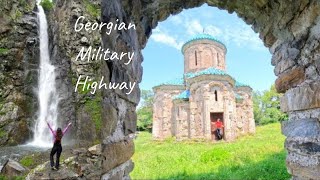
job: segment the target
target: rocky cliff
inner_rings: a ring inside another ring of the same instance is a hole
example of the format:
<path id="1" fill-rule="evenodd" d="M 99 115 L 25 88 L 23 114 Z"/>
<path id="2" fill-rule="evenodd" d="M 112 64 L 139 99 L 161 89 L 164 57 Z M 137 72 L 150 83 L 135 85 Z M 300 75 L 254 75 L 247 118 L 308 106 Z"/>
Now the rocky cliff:
<path id="1" fill-rule="evenodd" d="M 86 75 L 94 79 L 101 76 L 101 67 L 99 63 L 92 64 L 75 60 L 82 47 L 87 48 L 91 46 L 95 48 L 101 45 L 101 36 L 99 31 L 84 31 L 77 33 L 74 30 L 74 24 L 79 16 L 84 16 L 87 21 L 95 22 L 100 20 L 100 1 L 96 0 L 77 0 L 73 1 L 61 0 L 55 0 L 52 9 L 46 9 L 47 18 L 49 27 L 49 46 L 50 56 L 52 63 L 56 68 L 56 81 L 59 98 L 59 112 L 58 117 L 60 126 L 63 126 L 69 121 L 73 122 L 73 127 L 67 138 L 75 140 L 79 143 L 87 142 L 88 143 L 99 142 L 102 135 L 100 131 L 103 126 L 102 117 L 102 95 L 98 92 L 93 95 L 88 91 L 81 91 L 75 92 L 75 84 L 79 75 Z M 21 1 L 17 0 L 12 1 L 6 0 L 0 3 L 1 8 L 0 13 L 0 80 L 1 84 L 0 89 L 0 146 L 21 144 L 32 138 L 32 129 L 37 118 L 38 106 L 37 92 L 38 80 L 39 56 L 38 22 L 37 15 L 36 0 Z"/>
<path id="2" fill-rule="evenodd" d="M 93 95 L 88 91 L 79 91 L 75 92 L 75 85 L 79 76 L 82 75 L 89 76 L 93 79 L 100 74 L 100 64 L 92 64 L 75 60 L 81 48 L 96 47 L 100 46 L 101 43 L 100 38 L 101 37 L 98 31 L 93 31 L 89 32 L 85 31 L 75 33 L 74 26 L 78 17 L 83 16 L 89 21 L 94 22 L 99 21 L 100 15 L 100 1 L 96 0 L 76 0 L 72 1 L 64 0 L 57 0 L 54 5 L 54 8 L 46 13 L 48 14 L 51 60 L 56 67 L 57 75 L 56 81 L 58 86 L 57 89 L 59 93 L 60 100 L 59 105 L 59 113 L 58 117 L 60 125 L 64 125 L 69 121 L 73 122 L 72 135 L 72 139 L 76 139 L 78 143 L 85 141 L 86 142 L 100 142 L 100 130 L 102 125 L 101 118 L 101 95 L 97 93 Z M 77 88 L 81 89 L 82 87 Z"/>
<path id="3" fill-rule="evenodd" d="M 38 28 L 35 4 L 35 0 L 19 1 L 21 0 L 4 0 L 0 2 L 0 87 L 0 145 L 13 145 L 21 143 L 25 141 L 31 137 L 31 133 L 30 128 L 34 114 L 37 108 L 37 98 L 35 92 L 38 74 L 39 52 Z"/>

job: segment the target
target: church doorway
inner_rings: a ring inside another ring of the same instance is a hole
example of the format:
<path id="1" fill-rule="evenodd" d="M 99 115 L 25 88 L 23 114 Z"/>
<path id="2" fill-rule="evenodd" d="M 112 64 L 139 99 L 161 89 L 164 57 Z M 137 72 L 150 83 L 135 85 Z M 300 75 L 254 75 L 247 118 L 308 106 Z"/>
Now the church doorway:
<path id="1" fill-rule="evenodd" d="M 211 138 L 213 141 L 218 140 L 217 134 L 217 130 L 216 123 L 217 119 L 220 119 L 221 122 L 224 123 L 223 117 L 223 113 L 221 112 L 217 113 L 210 113 L 211 134 Z M 224 128 L 221 129 L 223 134 L 224 136 Z"/>

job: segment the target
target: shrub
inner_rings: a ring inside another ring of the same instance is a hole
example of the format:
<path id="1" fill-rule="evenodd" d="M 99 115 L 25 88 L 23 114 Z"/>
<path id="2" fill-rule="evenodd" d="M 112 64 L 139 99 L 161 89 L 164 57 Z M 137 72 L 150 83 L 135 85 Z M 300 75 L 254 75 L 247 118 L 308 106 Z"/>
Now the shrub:
<path id="1" fill-rule="evenodd" d="M 41 7 L 42 6 L 45 11 L 51 11 L 49 10 L 53 9 L 53 3 L 49 0 L 42 0 L 40 3 Z"/>
<path id="2" fill-rule="evenodd" d="M 8 49 L 4 48 L 0 48 L 0 54 L 6 54 L 8 51 Z"/>

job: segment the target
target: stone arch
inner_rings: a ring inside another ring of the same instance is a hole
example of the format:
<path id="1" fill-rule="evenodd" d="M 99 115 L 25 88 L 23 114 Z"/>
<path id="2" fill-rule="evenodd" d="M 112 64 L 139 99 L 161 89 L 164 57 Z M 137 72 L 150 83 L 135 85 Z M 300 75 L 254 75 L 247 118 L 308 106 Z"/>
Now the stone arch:
<path id="1" fill-rule="evenodd" d="M 311 153 L 312 147 L 320 146 L 319 139 L 320 129 L 318 112 L 320 111 L 320 71 L 319 58 L 320 50 L 319 45 L 320 13 L 320 2 L 316 0 L 303 0 L 289 1 L 263 0 L 253 1 L 249 0 L 237 1 L 227 0 L 223 1 L 207 0 L 184 1 L 180 0 L 146 1 L 137 0 L 133 1 L 127 0 L 120 1 L 114 0 L 102 0 L 102 22 L 109 22 L 118 19 L 126 23 L 133 21 L 136 25 L 136 30 L 113 32 L 112 37 L 105 34 L 106 29 L 102 29 L 103 48 L 111 48 L 116 51 L 135 51 L 135 58 L 131 66 L 123 67 L 119 62 L 105 63 L 106 75 L 111 79 L 120 81 L 132 79 L 141 82 L 142 70 L 141 64 L 142 60 L 141 49 L 145 47 L 146 43 L 157 23 L 164 20 L 172 14 L 177 14 L 184 9 L 198 7 L 204 3 L 225 10 L 230 13 L 234 12 L 248 24 L 252 25 L 253 31 L 258 32 L 264 44 L 272 54 L 271 64 L 275 66 L 274 74 L 278 77 L 275 83 L 277 91 L 284 93 L 281 103 L 281 109 L 289 114 L 289 121 L 283 125 L 282 130 L 287 137 L 285 146 L 288 151 L 287 164 L 289 171 L 295 178 L 304 179 L 317 179 L 320 175 L 319 169 L 320 161 L 315 161 L 311 154 L 315 154 L 319 157 L 319 151 Z M 123 136 L 117 137 L 115 141 L 105 140 L 104 147 L 126 147 L 118 149 L 117 153 L 125 155 L 120 158 L 110 156 L 106 158 L 106 162 L 110 162 L 113 157 L 113 162 L 119 164 L 129 161 L 131 154 L 132 140 L 126 145 L 118 146 L 128 139 L 129 135 L 135 131 L 136 117 L 132 111 L 139 101 L 139 90 L 135 90 L 130 96 L 121 92 L 107 91 L 103 97 L 118 97 L 110 100 L 110 104 L 117 105 L 117 98 L 124 99 L 126 103 L 121 106 L 121 112 L 124 112 L 125 119 L 116 115 L 110 119 L 111 124 L 121 124 L 115 127 L 112 132 L 105 134 L 106 139 L 111 139 L 120 133 L 112 133 L 117 131 L 123 132 Z M 121 78 L 113 75 L 119 72 L 124 74 Z M 105 169 L 105 173 L 113 169 L 117 166 L 108 166 L 112 169 Z M 301 124 L 305 128 L 300 132 Z"/>

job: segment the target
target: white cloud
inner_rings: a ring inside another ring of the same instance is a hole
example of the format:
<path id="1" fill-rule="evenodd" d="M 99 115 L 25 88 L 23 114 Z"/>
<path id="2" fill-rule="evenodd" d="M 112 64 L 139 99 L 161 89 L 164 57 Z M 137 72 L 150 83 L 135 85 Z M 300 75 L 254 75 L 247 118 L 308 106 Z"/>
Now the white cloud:
<path id="1" fill-rule="evenodd" d="M 200 20 L 193 19 L 189 21 L 187 18 L 186 20 L 185 23 L 186 21 L 185 25 L 188 35 L 191 35 L 192 36 L 203 32 L 203 27 L 199 21 Z"/>
<path id="2" fill-rule="evenodd" d="M 215 26 L 211 25 L 210 25 L 206 27 L 205 28 L 205 33 L 207 33 L 215 37 L 220 36 L 221 36 L 222 32 L 223 31 L 219 28 Z"/>
<path id="3" fill-rule="evenodd" d="M 162 31 L 158 29 L 159 30 L 153 31 L 156 32 L 151 35 L 151 39 L 157 42 L 162 43 L 177 49 L 180 50 L 183 44 L 183 42 L 178 42 L 178 40 L 172 36 L 169 35 L 164 32 L 162 32 Z"/>
<path id="4" fill-rule="evenodd" d="M 177 24 L 182 24 L 183 20 L 182 21 L 182 16 L 179 16 L 175 15 L 171 17 L 170 16 L 170 21 L 174 24 L 179 25 Z"/>
<path id="5" fill-rule="evenodd" d="M 229 27 L 225 28 L 223 33 L 222 37 L 228 44 L 233 43 L 240 47 L 243 46 L 247 46 L 253 49 L 259 50 L 265 48 L 262 41 L 259 37 L 249 26 L 237 25 L 233 27 Z"/>
<path id="6" fill-rule="evenodd" d="M 207 18 L 200 15 L 201 21 L 193 16 L 186 14 L 182 12 L 178 15 L 171 16 L 168 20 L 167 24 L 160 23 L 159 25 L 153 32 L 151 39 L 155 41 L 175 48 L 179 50 L 182 46 L 184 42 L 194 35 L 205 32 L 213 36 L 217 39 L 223 41 L 227 46 L 233 44 L 239 47 L 243 47 L 252 49 L 256 50 L 260 50 L 265 49 L 262 41 L 254 31 L 248 25 L 238 22 L 232 25 L 226 25 L 226 23 L 222 21 L 212 21 Z"/>

